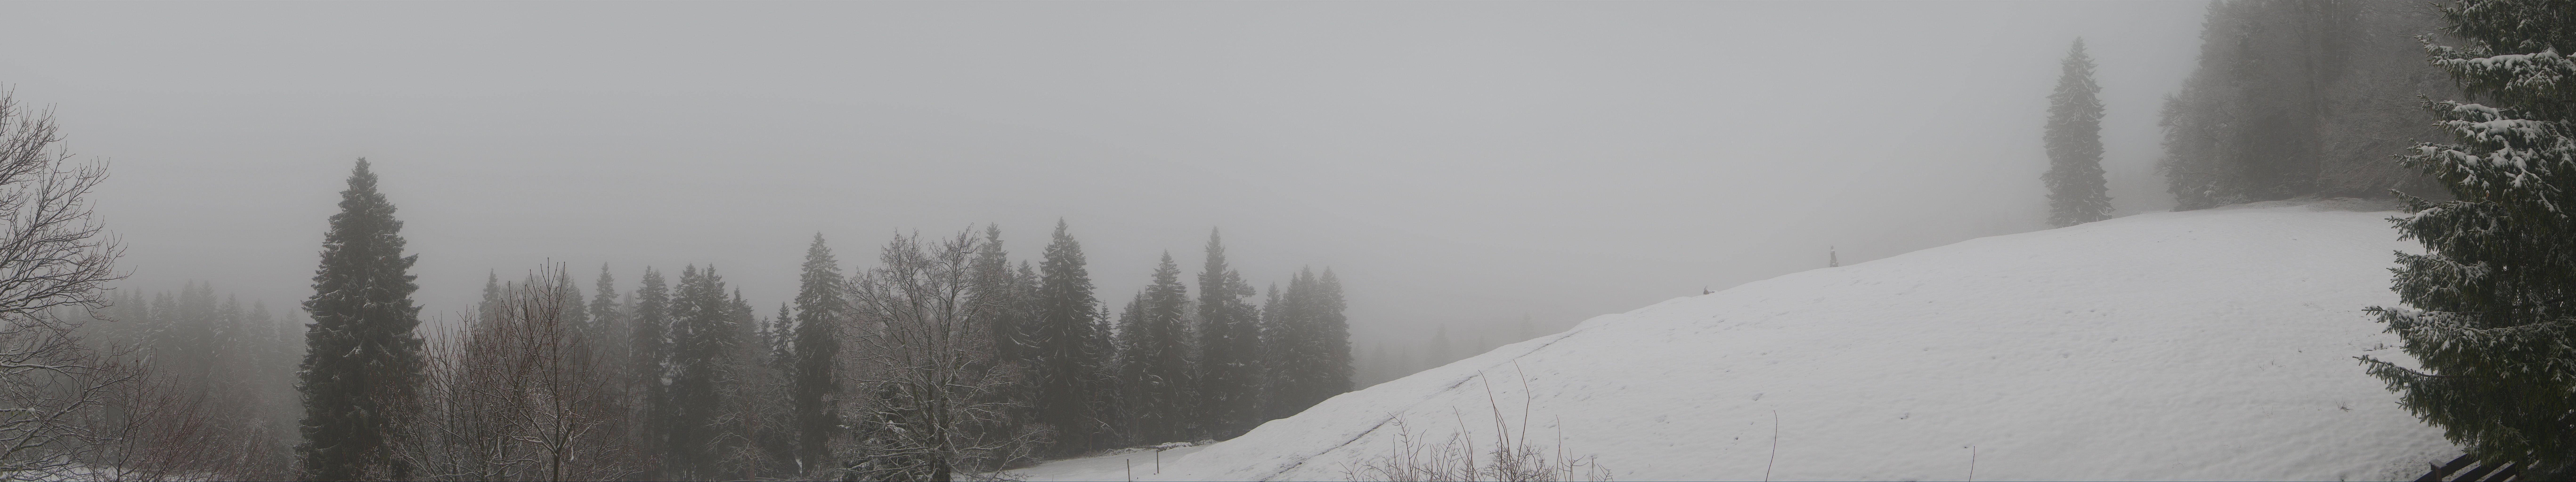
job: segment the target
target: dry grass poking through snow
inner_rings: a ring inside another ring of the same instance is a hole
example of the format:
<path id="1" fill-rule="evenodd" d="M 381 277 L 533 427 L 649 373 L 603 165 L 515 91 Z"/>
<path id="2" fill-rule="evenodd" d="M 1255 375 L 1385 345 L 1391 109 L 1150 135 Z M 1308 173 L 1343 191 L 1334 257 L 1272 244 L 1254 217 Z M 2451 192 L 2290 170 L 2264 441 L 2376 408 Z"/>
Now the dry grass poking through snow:
<path id="1" fill-rule="evenodd" d="M 1488 445 L 1479 444 L 1470 434 L 1454 431 L 1443 439 L 1430 439 L 1428 430 L 1416 431 L 1400 415 L 1390 423 L 1394 430 L 1386 454 L 1343 465 L 1346 480 L 1399 482 L 1446 481 L 1550 482 L 1579 480 L 1599 482 L 1612 480 L 1610 471 L 1599 463 L 1596 455 L 1572 456 L 1563 445 L 1561 419 L 1555 439 L 1543 447 L 1529 435 L 1529 392 L 1526 376 L 1521 376 L 1524 399 L 1517 431 L 1494 395 L 1488 377 L 1479 371 L 1478 380 L 1484 383 L 1496 436 Z M 1460 428 L 1465 427 L 1463 415 L 1452 411 Z"/>

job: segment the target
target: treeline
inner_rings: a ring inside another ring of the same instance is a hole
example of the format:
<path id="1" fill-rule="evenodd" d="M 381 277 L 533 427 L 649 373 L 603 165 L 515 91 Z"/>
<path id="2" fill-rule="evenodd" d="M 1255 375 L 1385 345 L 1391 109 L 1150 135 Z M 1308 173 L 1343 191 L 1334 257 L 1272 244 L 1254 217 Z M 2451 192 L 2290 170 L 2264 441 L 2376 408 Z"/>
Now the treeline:
<path id="1" fill-rule="evenodd" d="M 107 294 L 108 304 L 88 313 L 102 322 L 86 323 L 79 332 L 86 341 L 109 352 L 123 354 L 139 363 L 153 367 L 169 395 L 191 399 L 205 415 L 199 422 L 240 458 L 233 463 L 216 465 L 235 470 L 254 469 L 264 475 L 291 475 L 286 466 L 288 443 L 297 438 L 293 415 L 296 405 L 292 376 L 302 352 L 302 325 L 276 316 L 263 300 L 243 304 L 237 295 L 219 296 L 212 282 L 186 282 L 178 292 L 156 292 L 147 297 L 141 289 L 117 289 Z"/>
<path id="2" fill-rule="evenodd" d="M 2226 204 L 2284 199 L 2308 195 L 2388 197 L 2391 188 L 2426 196 L 2443 191 L 2427 176 L 2389 160 L 2415 142 L 2443 137 L 2434 114 L 2417 106 L 2417 98 L 2460 99 L 2460 89 L 2429 61 L 2417 36 L 2434 34 L 2441 21 L 2431 5 L 2408 2 L 2330 2 L 2287 0 L 2223 0 L 2210 3 L 2196 69 L 2162 108 L 2165 156 L 2159 163 L 2180 210 L 2202 209 Z"/>
<path id="3" fill-rule="evenodd" d="M 943 237 L 899 236 L 881 247 L 874 267 L 847 272 L 819 234 L 806 252 L 796 298 L 771 312 L 754 306 L 712 266 L 684 266 L 675 276 L 648 266 L 627 286 L 605 265 L 586 294 L 567 266 L 550 266 L 510 280 L 494 274 L 475 313 L 435 332 L 420 335 L 398 220 L 361 160 L 326 242 L 302 375 L 305 442 L 296 449 L 303 478 L 452 480 L 821 478 L 881 480 L 945 480 L 994 471 L 1041 457 L 1074 455 L 1101 449 L 1228 438 L 1350 390 L 1353 372 L 1341 281 L 1332 270 L 1304 270 L 1259 290 L 1229 263 L 1221 238 L 1212 232 L 1193 282 L 1167 252 L 1146 289 L 1126 298 L 1115 313 L 1095 293 L 1081 247 L 1061 221 L 1039 259 L 1012 259 L 996 226 Z"/>
<path id="4" fill-rule="evenodd" d="M 1487 352 L 1505 345 L 1533 339 L 1556 330 L 1551 329 L 1544 333 L 1527 314 L 1516 323 L 1505 329 L 1502 324 L 1471 323 L 1462 334 L 1453 335 L 1447 324 L 1435 326 L 1431 336 L 1414 344 L 1376 342 L 1363 354 L 1355 358 L 1355 386 L 1365 387 L 1389 381 Z"/>

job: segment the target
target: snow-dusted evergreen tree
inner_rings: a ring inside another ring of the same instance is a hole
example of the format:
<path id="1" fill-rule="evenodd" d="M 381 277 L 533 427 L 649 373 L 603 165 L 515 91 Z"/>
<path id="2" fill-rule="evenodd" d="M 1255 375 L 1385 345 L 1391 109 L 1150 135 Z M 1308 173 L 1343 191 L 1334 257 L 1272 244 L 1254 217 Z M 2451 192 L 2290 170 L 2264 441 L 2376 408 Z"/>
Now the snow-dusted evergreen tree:
<path id="1" fill-rule="evenodd" d="M 763 321 L 762 335 L 763 343 L 769 349 L 763 361 L 773 370 L 779 372 L 782 382 L 790 378 L 794 372 L 793 331 L 793 313 L 789 304 L 781 302 L 776 317 Z"/>
<path id="2" fill-rule="evenodd" d="M 556 302 L 562 309 L 566 325 L 577 336 L 587 338 L 598 330 L 594 325 L 594 321 L 585 305 L 584 297 L 572 275 L 554 276 L 556 282 L 555 293 L 563 298 Z M 585 351 L 594 351 L 595 349 L 584 346 Z M 591 353 L 585 353 L 581 356 L 590 357 Z"/>
<path id="3" fill-rule="evenodd" d="M 715 372 L 719 406 L 717 415 L 710 420 L 714 440 L 714 476 L 738 480 L 793 475 L 793 433 L 789 429 L 788 401 L 773 364 L 773 354 L 783 354 L 783 348 L 766 328 L 772 320 L 763 320 L 737 286 L 724 306 L 725 329 L 735 344 L 719 356 Z"/>
<path id="4" fill-rule="evenodd" d="M 1191 411 L 1186 338 L 1187 287 L 1180 282 L 1180 270 L 1167 251 L 1152 274 L 1153 279 L 1139 299 L 1137 324 L 1119 334 L 1128 342 L 1121 346 L 1122 375 L 1129 390 L 1123 394 L 1123 401 L 1135 409 L 1129 429 L 1130 442 L 1149 443 L 1184 441 L 1188 415 Z"/>
<path id="5" fill-rule="evenodd" d="M 1012 272 L 998 226 L 987 225 L 983 239 L 977 245 L 978 251 L 973 262 L 975 287 L 972 294 L 978 298 L 972 305 L 978 310 L 974 315 L 976 324 L 996 338 L 996 349 L 1001 361 L 1023 365 L 1023 351 L 1018 342 L 1021 303 L 1016 278 Z"/>
<path id="6" fill-rule="evenodd" d="M 1080 245 L 1069 233 L 1069 226 L 1060 220 L 1041 264 L 1042 279 L 1034 296 L 1033 325 L 1026 327 L 1024 342 L 1031 348 L 1037 389 L 1037 421 L 1055 431 L 1053 450 L 1059 454 L 1073 454 L 1101 446 L 1106 432 L 1100 407 L 1107 401 L 1102 399 L 1104 359 L 1110 355 L 1100 302 L 1096 299 Z"/>
<path id="7" fill-rule="evenodd" d="M 208 340 L 214 344 L 213 361 L 210 365 L 211 379 L 238 382 L 247 380 L 257 350 L 268 348 L 257 345 L 255 340 L 247 335 L 246 314 L 236 295 L 228 295 L 215 310 L 215 338 Z M 211 294 L 211 283 L 207 283 L 207 288 Z"/>
<path id="8" fill-rule="evenodd" d="M 2061 227 L 2108 219 L 2112 209 L 2101 164 L 2103 153 L 2100 130 L 2104 107 L 2099 97 L 2100 87 L 2093 78 L 2095 66 L 2085 51 L 2083 40 L 2077 39 L 2062 62 L 2062 72 L 2054 93 L 2049 96 L 2051 103 L 2048 122 L 2045 129 L 2045 147 L 2052 167 L 2041 177 L 2049 190 L 2050 220 L 2052 225 Z"/>
<path id="9" fill-rule="evenodd" d="M 1143 429 L 1149 418 L 1155 418 L 1166 408 L 1160 399 L 1148 399 L 1151 393 L 1144 380 L 1145 364 L 1153 358 L 1143 350 L 1151 343 L 1138 339 L 1147 332 L 1145 311 L 1147 302 L 1144 293 L 1139 292 L 1127 301 L 1112 322 L 1115 329 L 1111 331 L 1111 346 L 1115 349 L 1108 365 L 1113 387 L 1111 424 L 1120 445 L 1131 446 L 1146 444 L 1149 437 Z"/>
<path id="10" fill-rule="evenodd" d="M 673 402 L 670 391 L 671 325 L 671 293 L 664 277 L 659 271 L 648 266 L 644 270 L 631 315 L 633 322 L 630 376 L 640 389 L 642 413 L 639 431 L 645 449 L 653 459 L 662 461 L 663 465 L 655 468 L 663 478 L 676 478 L 669 462 L 680 449 L 673 443 L 671 428 L 675 423 Z"/>
<path id="11" fill-rule="evenodd" d="M 1312 397 L 1315 403 L 1352 390 L 1353 360 L 1347 311 L 1347 302 L 1341 280 L 1333 269 L 1327 267 L 1322 274 L 1316 294 L 1315 328 L 1318 352 L 1317 372 L 1320 376 L 1316 383 L 1318 389 Z"/>
<path id="12" fill-rule="evenodd" d="M 297 446 L 306 480 L 348 480 L 409 477 L 405 468 L 384 466 L 402 407 L 420 377 L 422 339 L 415 334 L 418 308 L 409 297 L 417 288 L 409 271 L 418 257 L 403 255 L 402 223 L 393 216 L 395 208 L 377 188 L 377 177 L 362 158 L 353 170 L 340 204 L 341 212 L 331 217 L 315 282 L 315 294 L 303 304 L 314 320 L 306 335 L 307 350 L 298 385 L 305 401 L 304 442 Z"/>
<path id="13" fill-rule="evenodd" d="M 724 381 L 733 361 L 732 356 L 745 344 L 735 305 L 726 298 L 726 285 L 713 266 L 701 269 L 686 265 L 672 299 L 670 332 L 669 391 L 672 418 L 667 426 L 673 450 L 663 459 L 670 474 L 682 478 L 717 477 L 718 461 L 740 441 L 718 436 L 727 431 L 716 423 L 727 411 Z"/>
<path id="14" fill-rule="evenodd" d="M 1244 300 L 1256 294 L 1253 287 L 1229 266 L 1219 233 L 1212 229 L 1206 252 L 1206 259 L 1198 279 L 1200 290 L 1197 306 L 1201 327 L 1200 333 L 1199 388 L 1201 424 L 1212 438 L 1225 439 L 1241 434 L 1259 423 L 1261 375 L 1258 356 L 1260 342 L 1257 310 Z"/>
<path id="15" fill-rule="evenodd" d="M 487 270 L 487 283 L 484 289 L 482 300 L 476 307 L 476 312 L 481 319 L 480 321 L 487 324 L 492 323 L 500 316 L 502 303 L 504 302 L 503 287 L 497 278 L 497 270 Z"/>
<path id="16" fill-rule="evenodd" d="M 183 380 L 190 391 L 202 392 L 212 387 L 216 373 L 212 368 L 218 364 L 218 343 L 212 343 L 223 334 L 211 282 L 186 282 L 176 297 L 173 309 L 163 315 L 168 316 L 168 327 L 155 354 L 160 364 Z"/>
<path id="17" fill-rule="evenodd" d="M 836 259 L 818 232 L 809 247 L 802 268 L 799 291 L 795 301 L 797 308 L 793 347 L 796 359 L 791 385 L 791 410 L 795 413 L 798 433 L 797 458 L 803 468 L 826 467 L 830 452 L 829 442 L 839 423 L 834 409 L 838 401 L 837 368 L 842 339 L 841 331 L 848 305 L 844 295 L 847 288 Z"/>
<path id="18" fill-rule="evenodd" d="M 1282 301 L 1284 305 L 1277 313 L 1279 335 L 1265 340 L 1268 349 L 1283 351 L 1276 359 L 1279 366 L 1272 381 L 1273 392 L 1268 401 L 1271 418 L 1283 418 L 1301 411 L 1323 400 L 1350 390 L 1352 370 L 1347 321 L 1343 314 L 1343 302 L 1338 277 L 1328 269 L 1320 276 L 1309 269 L 1302 269 L 1291 281 Z"/>
<path id="19" fill-rule="evenodd" d="M 2470 0 L 2444 7 L 2445 31 L 2466 42 L 2462 47 L 2428 46 L 2437 64 L 2486 103 L 2430 102 L 2457 144 L 2421 144 L 2401 161 L 2433 175 L 2459 200 L 2435 201 L 2406 196 L 2411 215 L 2394 220 L 2404 236 L 2424 244 L 2424 255 L 2399 253 L 2394 288 L 2407 307 L 2373 307 L 2421 369 L 2365 358 L 2370 373 L 2386 381 L 2405 406 L 2474 456 L 2490 462 L 2515 461 L 2533 467 L 2522 474 L 2528 480 L 2561 480 L 2576 458 L 2576 304 L 2569 295 L 2576 284 L 2576 124 L 2576 62 L 2561 52 L 2576 51 L 2576 3 L 2538 0 Z"/>
<path id="20" fill-rule="evenodd" d="M 631 385 L 632 350 L 633 325 L 620 301 L 608 264 L 603 263 L 595 287 L 595 293 L 586 310 L 591 319 L 590 331 L 584 334 L 598 359 L 606 367 L 601 371 L 621 382 L 621 386 Z"/>
<path id="21" fill-rule="evenodd" d="M 1286 319 L 1288 303 L 1278 283 L 1274 282 L 1267 287 L 1264 301 L 1259 309 L 1260 347 L 1255 355 L 1261 362 L 1261 395 L 1264 400 L 1260 420 L 1265 421 L 1293 415 L 1295 411 L 1285 411 L 1285 404 L 1275 402 L 1290 389 L 1288 382 L 1290 368 L 1287 360 L 1294 353 L 1286 346 L 1293 336 L 1293 332 Z"/>
<path id="22" fill-rule="evenodd" d="M 1023 430 L 1032 423 L 1033 414 L 1029 409 L 1035 396 L 1032 373 L 1035 364 L 1028 358 L 1033 352 L 1024 341 L 1024 327 L 1030 323 L 1030 294 L 1035 291 L 1036 275 L 1024 260 L 1019 274 L 1014 272 L 998 226 L 987 224 L 981 240 L 975 243 L 976 252 L 972 262 L 971 319 L 969 324 L 976 336 L 989 338 L 992 355 L 987 362 L 1007 375 L 1006 385 L 986 395 L 998 398 L 992 406 L 1008 412 L 994 414 L 985 422 L 971 426 L 971 430 L 1013 432 Z"/>

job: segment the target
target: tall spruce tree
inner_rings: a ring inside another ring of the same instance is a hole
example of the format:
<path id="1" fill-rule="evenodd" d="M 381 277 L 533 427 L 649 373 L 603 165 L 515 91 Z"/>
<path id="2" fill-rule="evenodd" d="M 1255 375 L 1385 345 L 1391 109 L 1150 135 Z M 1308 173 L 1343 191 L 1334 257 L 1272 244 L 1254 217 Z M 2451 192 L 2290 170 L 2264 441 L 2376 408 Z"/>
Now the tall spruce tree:
<path id="1" fill-rule="evenodd" d="M 648 453 L 664 463 L 656 468 L 664 478 L 676 477 L 670 462 L 681 448 L 674 445 L 671 433 L 674 417 L 674 408 L 670 394 L 671 316 L 671 294 L 666 280 L 658 270 L 648 266 L 644 270 L 639 288 L 636 293 L 632 318 L 634 322 L 631 344 L 631 373 L 642 397 L 641 437 Z"/>
<path id="2" fill-rule="evenodd" d="M 1181 270 L 1166 251 L 1153 273 L 1153 280 L 1144 293 L 1143 321 L 1146 328 L 1141 337 L 1146 345 L 1139 352 L 1147 358 L 1142 364 L 1142 380 L 1147 391 L 1133 396 L 1142 396 L 1158 409 L 1142 433 L 1149 443 L 1180 441 L 1187 436 L 1189 415 L 1195 411 L 1187 342 L 1189 301 L 1186 286 L 1180 280 Z"/>
<path id="3" fill-rule="evenodd" d="M 482 300 L 477 306 L 477 311 L 483 323 L 488 324 L 495 323 L 502 313 L 504 287 L 497 279 L 497 271 L 487 270 L 487 283 L 484 288 Z"/>
<path id="4" fill-rule="evenodd" d="M 803 467 L 831 467 L 829 441 L 839 423 L 837 413 L 833 410 L 838 392 L 836 364 L 841 348 L 841 326 L 847 318 L 846 280 L 821 234 L 817 233 L 809 247 L 802 268 L 799 292 L 794 301 L 797 306 L 793 345 L 795 360 L 794 374 L 791 379 L 791 409 L 795 412 L 798 435 L 797 458 Z"/>
<path id="5" fill-rule="evenodd" d="M 1257 311 L 1244 300 L 1255 294 L 1254 288 L 1229 266 L 1219 231 L 1212 229 L 1198 283 L 1200 288 L 1197 306 L 1201 327 L 1200 387 L 1202 424 L 1213 438 L 1226 439 L 1239 435 L 1259 423 L 1261 375 L 1257 354 L 1260 342 Z"/>
<path id="6" fill-rule="evenodd" d="M 1003 375 L 996 390 L 981 395 L 993 398 L 987 406 L 998 411 L 983 423 L 971 424 L 966 428 L 980 432 L 979 437 L 1001 436 L 1026 430 L 1033 415 L 1030 402 L 1035 395 L 1030 378 L 1034 365 L 1027 359 L 1032 352 L 1023 342 L 1022 328 L 1028 324 L 1029 294 L 1034 291 L 1034 279 L 1026 280 L 1013 271 L 998 226 L 987 224 L 982 239 L 974 243 L 975 252 L 971 262 L 971 290 L 968 301 L 970 337 L 985 340 L 979 346 L 991 353 L 978 356 L 974 370 L 988 370 Z M 1023 260 L 1022 270 L 1029 269 Z"/>
<path id="7" fill-rule="evenodd" d="M 1315 291 L 1314 326 L 1316 355 L 1316 392 L 1312 395 L 1314 402 L 1319 403 L 1323 400 L 1352 390 L 1353 361 L 1346 310 L 1347 306 L 1342 283 L 1334 270 L 1327 266 L 1322 274 Z"/>
<path id="8" fill-rule="evenodd" d="M 2100 87 L 2093 78 L 2095 66 L 2085 51 L 2083 41 L 2078 38 L 2062 63 L 2062 72 L 2055 91 L 2049 98 L 2051 102 L 2045 133 L 2045 148 L 2052 167 L 2041 177 L 2049 191 L 2050 221 L 2052 225 L 2062 227 L 2108 219 L 2112 210 L 2101 163 L 2103 154 L 2100 132 L 2100 122 L 2105 108 L 2099 97 Z"/>
<path id="9" fill-rule="evenodd" d="M 1259 320 L 1260 346 L 1255 355 L 1261 362 L 1261 394 L 1263 401 L 1261 421 L 1283 418 L 1296 412 L 1287 408 L 1287 404 L 1277 402 L 1290 389 L 1287 359 L 1294 354 L 1288 345 L 1293 333 L 1286 320 L 1287 302 L 1280 287 L 1275 281 L 1267 287 L 1265 299 L 1260 309 Z"/>
<path id="10" fill-rule="evenodd" d="M 170 331 L 165 334 L 160 355 L 168 366 L 173 367 L 190 391 L 202 392 L 214 386 L 214 373 L 211 369 L 218 359 L 217 345 L 209 342 L 220 336 L 221 330 L 210 282 L 191 282 L 184 283 L 176 298 L 175 309 L 172 313 Z"/>
<path id="11" fill-rule="evenodd" d="M 1017 280 L 1011 270 L 998 226 L 988 225 L 983 240 L 977 244 L 978 251 L 972 263 L 974 288 L 971 304 L 975 324 L 994 338 L 998 358 L 1005 362 L 1022 363 L 1023 351 L 1017 342 L 1019 328 Z"/>
<path id="12" fill-rule="evenodd" d="M 596 282 L 595 293 L 586 310 L 591 320 L 589 332 L 583 333 L 601 361 L 611 368 L 610 373 L 623 373 L 632 363 L 630 357 L 632 346 L 631 340 L 633 327 L 624 314 L 609 266 L 604 262 Z"/>
<path id="13" fill-rule="evenodd" d="M 586 307 L 584 297 L 573 278 L 568 273 L 568 269 L 558 269 L 556 292 L 559 297 L 556 301 L 561 305 L 565 324 L 574 336 L 587 336 L 597 331 L 593 318 Z M 585 345 L 584 350 L 592 349 Z"/>
<path id="14" fill-rule="evenodd" d="M 1352 371 L 1347 322 L 1342 313 L 1343 305 L 1338 278 L 1329 269 L 1319 276 L 1310 269 L 1302 269 L 1291 281 L 1278 314 L 1281 334 L 1268 344 L 1273 350 L 1286 350 L 1279 358 L 1275 392 L 1270 398 L 1272 418 L 1282 418 L 1292 415 L 1333 396 L 1350 391 Z"/>
<path id="15" fill-rule="evenodd" d="M 407 478 L 409 474 L 388 451 L 403 407 L 420 379 L 422 339 L 415 332 L 418 308 L 409 297 L 417 288 L 409 271 L 418 258 L 402 254 L 406 241 L 400 236 L 401 222 L 394 218 L 395 207 L 377 188 L 378 178 L 360 158 L 348 180 L 338 214 L 331 216 L 315 280 L 315 294 L 302 304 L 314 320 L 306 335 L 307 350 L 297 386 L 304 398 L 305 416 L 300 428 L 305 441 L 296 447 L 308 480 L 355 480 L 365 478 Z"/>
<path id="16" fill-rule="evenodd" d="M 718 460 L 732 445 L 742 441 L 719 438 L 727 430 L 716 425 L 726 408 L 725 376 L 733 361 L 730 357 L 743 345 L 741 319 L 749 310 L 727 299 L 725 284 L 712 265 L 704 269 L 685 266 L 671 306 L 669 379 L 670 421 L 667 426 L 673 450 L 665 459 L 672 473 L 683 478 L 715 476 Z"/>
<path id="17" fill-rule="evenodd" d="M 2411 216 L 2393 219 L 2403 236 L 2423 243 L 2425 254 L 2398 253 L 2394 289 L 2407 307 L 2372 307 L 2422 368 L 2416 369 L 2364 357 L 2368 371 L 2400 394 L 2400 403 L 2480 460 L 2522 463 L 2525 480 L 2562 480 L 2576 473 L 2576 392 L 2576 238 L 2576 144 L 2576 62 L 2560 52 L 2576 51 L 2576 3 L 2534 0 L 2470 0 L 2443 7 L 2444 31 L 2466 42 L 2462 47 L 2428 46 L 2436 64 L 2487 103 L 2429 102 L 2456 144 L 2421 144 L 2401 161 L 2436 177 L 2456 200 L 2442 202 L 2405 196 Z"/>
<path id="18" fill-rule="evenodd" d="M 1074 454 L 1099 446 L 1106 431 L 1101 414 L 1104 360 L 1109 354 L 1100 309 L 1079 243 L 1069 233 L 1069 225 L 1060 220 L 1041 262 L 1042 279 L 1034 296 L 1033 323 L 1025 332 L 1035 367 L 1037 420 L 1055 431 L 1054 453 Z"/>
<path id="19" fill-rule="evenodd" d="M 227 380 L 240 381 L 249 379 L 250 365 L 265 347 L 256 345 L 254 339 L 248 336 L 246 314 L 236 295 L 227 295 L 216 311 L 216 337 L 209 340 L 215 347 L 213 351 L 214 359 L 209 365 L 212 373 L 209 380 Z M 211 292 L 211 283 L 207 287 Z"/>
<path id="20" fill-rule="evenodd" d="M 1147 427 L 1168 410 L 1165 399 L 1159 398 L 1149 384 L 1149 364 L 1154 358 L 1149 352 L 1152 342 L 1145 339 L 1148 331 L 1145 312 L 1148 301 L 1142 291 L 1130 298 L 1115 319 L 1111 345 L 1117 350 L 1111 360 L 1115 395 L 1108 398 L 1114 401 L 1113 427 L 1122 445 L 1132 446 L 1152 443 L 1160 434 L 1150 434 Z"/>

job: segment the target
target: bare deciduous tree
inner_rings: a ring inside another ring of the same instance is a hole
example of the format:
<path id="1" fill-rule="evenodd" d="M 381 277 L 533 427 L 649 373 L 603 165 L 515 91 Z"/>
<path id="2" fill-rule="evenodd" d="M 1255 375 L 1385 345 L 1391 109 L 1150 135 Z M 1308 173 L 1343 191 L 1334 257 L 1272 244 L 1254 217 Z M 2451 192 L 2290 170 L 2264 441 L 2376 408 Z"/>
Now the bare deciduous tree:
<path id="1" fill-rule="evenodd" d="M 969 230 L 927 246 L 917 235 L 897 237 L 884 247 L 880 266 L 859 277 L 849 290 L 853 315 L 850 386 L 862 395 L 852 408 L 853 439 L 842 453 L 852 463 L 844 478 L 871 480 L 946 480 L 1000 467 L 1026 457 L 1040 435 L 1011 422 L 1008 415 L 1019 402 L 1004 395 L 1017 371 L 996 364 L 995 341 L 987 329 L 974 323 L 974 314 L 987 308 L 975 306 L 973 260 L 978 243 Z"/>
<path id="2" fill-rule="evenodd" d="M 600 358 L 567 320 L 562 266 L 555 266 L 523 283 L 509 285 L 497 306 L 483 306 L 487 314 L 433 343 L 419 416 L 402 437 L 396 453 L 408 459 L 418 477 L 431 480 L 603 480 L 620 478 L 637 473 L 630 442 L 609 437 L 602 426 L 623 420 L 624 409 L 613 380 L 603 376 Z"/>
<path id="3" fill-rule="evenodd" d="M 259 415 L 238 410 L 238 406 L 219 399 L 224 395 L 204 390 L 194 375 L 153 371 L 144 366 L 111 362 L 106 370 L 127 377 L 130 381 L 114 384 L 108 390 L 104 409 L 95 411 L 92 419 L 85 424 L 97 443 L 81 449 L 80 479 L 106 481 L 216 480 L 284 480 L 297 475 L 285 441 L 278 438 L 279 432 L 257 423 Z"/>
<path id="4" fill-rule="evenodd" d="M 75 164 L 57 144 L 61 139 L 51 111 L 31 111 L 7 91 L 0 91 L 0 478 L 54 478 L 72 470 L 84 470 L 81 453 L 112 441 L 113 431 L 98 430 L 96 414 L 139 379 L 141 371 L 107 362 L 105 357 L 82 346 L 74 331 L 82 321 L 61 313 L 103 307 L 102 284 L 122 278 L 112 265 L 123 251 L 92 215 L 86 197 L 107 176 L 104 163 Z"/>

